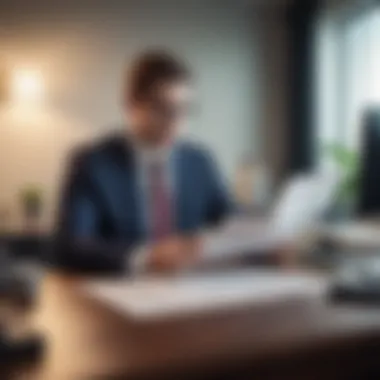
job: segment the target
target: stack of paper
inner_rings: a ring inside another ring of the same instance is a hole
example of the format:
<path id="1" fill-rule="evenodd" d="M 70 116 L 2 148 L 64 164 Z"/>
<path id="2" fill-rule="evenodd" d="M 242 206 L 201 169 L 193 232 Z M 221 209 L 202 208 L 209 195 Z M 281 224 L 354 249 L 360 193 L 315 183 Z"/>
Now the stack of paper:
<path id="1" fill-rule="evenodd" d="M 306 275 L 282 274 L 266 271 L 240 270 L 232 272 L 203 275 L 195 275 L 173 278 L 152 278 L 129 280 L 90 282 L 84 285 L 84 290 L 87 294 L 114 309 L 120 311 L 130 318 L 141 320 L 152 320 L 166 317 L 190 314 L 235 307 L 247 304 L 260 305 L 264 303 L 295 299 L 308 299 L 322 296 L 326 288 L 326 280 Z"/>

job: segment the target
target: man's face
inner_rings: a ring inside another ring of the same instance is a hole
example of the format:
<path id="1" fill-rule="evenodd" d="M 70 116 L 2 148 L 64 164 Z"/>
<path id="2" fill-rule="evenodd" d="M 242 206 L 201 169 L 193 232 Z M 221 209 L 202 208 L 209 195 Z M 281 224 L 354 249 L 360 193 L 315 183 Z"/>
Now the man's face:
<path id="1" fill-rule="evenodd" d="M 137 139 L 146 145 L 155 146 L 160 146 L 168 144 L 174 140 L 185 123 L 189 115 L 192 97 L 190 85 L 186 82 L 171 82 L 158 85 L 146 99 L 134 103 L 130 105 L 130 114 L 133 121 L 131 124 L 132 132 Z"/>

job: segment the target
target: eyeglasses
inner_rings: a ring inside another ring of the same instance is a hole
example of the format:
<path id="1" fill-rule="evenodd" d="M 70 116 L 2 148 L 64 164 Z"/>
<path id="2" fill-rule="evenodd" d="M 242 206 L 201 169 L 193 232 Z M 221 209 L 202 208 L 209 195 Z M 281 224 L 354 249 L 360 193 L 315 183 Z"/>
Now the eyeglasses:
<path id="1" fill-rule="evenodd" d="M 190 102 L 175 103 L 171 103 L 157 99 L 152 99 L 147 103 L 156 114 L 160 117 L 167 119 L 174 119 L 182 117 L 187 117 L 195 114 L 196 110 L 195 104 Z"/>

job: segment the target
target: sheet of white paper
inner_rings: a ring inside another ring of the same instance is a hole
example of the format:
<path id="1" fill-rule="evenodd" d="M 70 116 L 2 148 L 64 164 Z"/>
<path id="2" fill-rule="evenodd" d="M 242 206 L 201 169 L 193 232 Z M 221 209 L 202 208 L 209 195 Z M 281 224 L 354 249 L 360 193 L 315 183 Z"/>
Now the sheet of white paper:
<path id="1" fill-rule="evenodd" d="M 333 173 L 316 173 L 309 175 L 301 175 L 291 180 L 287 185 L 274 210 L 272 219 L 270 223 L 273 228 L 281 232 L 282 235 L 295 236 L 303 233 L 313 227 L 320 217 L 331 203 L 333 201 L 339 181 L 339 176 Z"/>
<path id="2" fill-rule="evenodd" d="M 280 274 L 274 272 L 251 270 L 238 270 L 240 271 L 203 275 L 194 275 L 169 279 L 159 278 L 142 278 L 133 280 L 105 281 L 90 282 L 84 285 L 83 290 L 90 296 L 123 313 L 130 318 L 138 320 L 153 320 L 173 316 L 185 315 L 239 306 L 247 304 L 257 305 L 280 300 L 303 299 L 307 300 L 311 298 L 320 297 L 324 294 L 326 287 L 326 280 L 316 277 L 311 277 L 306 275 Z"/>

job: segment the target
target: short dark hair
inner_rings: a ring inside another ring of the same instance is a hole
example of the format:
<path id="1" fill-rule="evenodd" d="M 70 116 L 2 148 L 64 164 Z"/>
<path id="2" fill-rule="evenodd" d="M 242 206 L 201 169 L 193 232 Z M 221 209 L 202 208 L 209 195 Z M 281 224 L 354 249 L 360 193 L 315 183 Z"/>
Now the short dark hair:
<path id="1" fill-rule="evenodd" d="M 125 99 L 131 101 L 139 101 L 149 97 L 152 91 L 158 84 L 163 83 L 181 81 L 188 81 L 191 77 L 190 71 L 183 61 L 167 51 L 156 50 L 154 51 L 148 51 L 140 55 L 135 61 L 132 66 L 125 84 L 124 93 Z"/>

